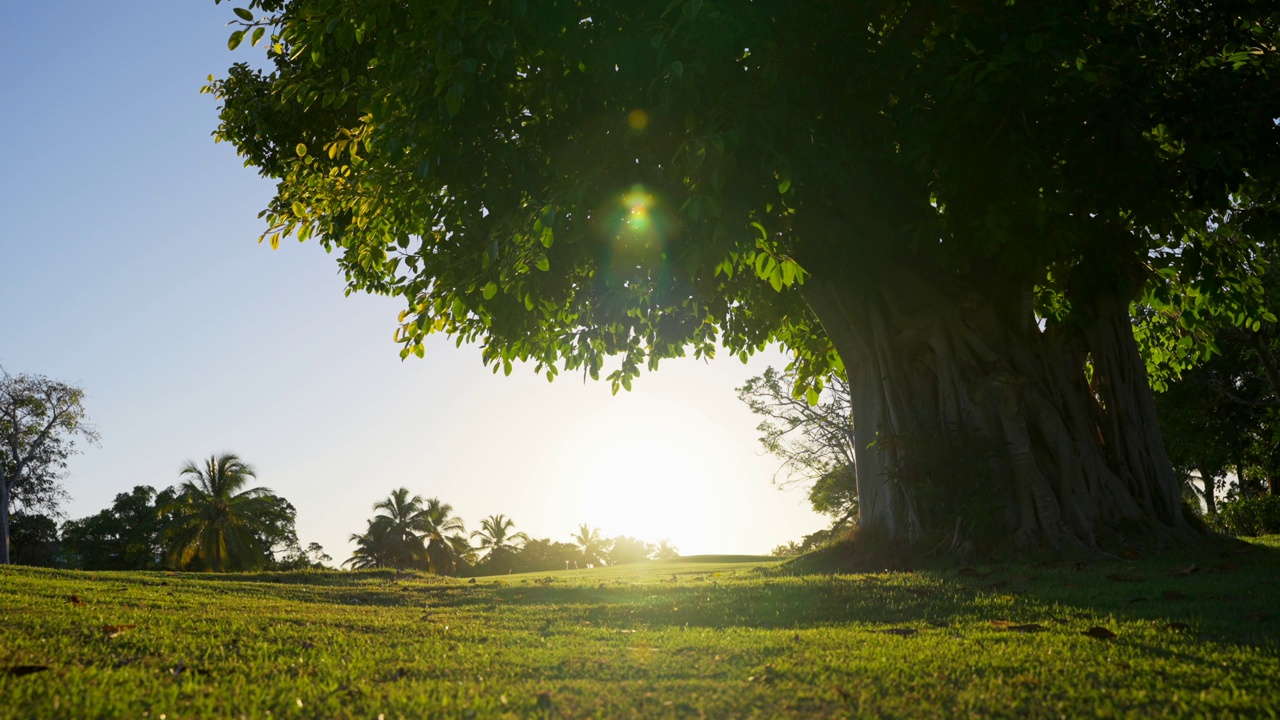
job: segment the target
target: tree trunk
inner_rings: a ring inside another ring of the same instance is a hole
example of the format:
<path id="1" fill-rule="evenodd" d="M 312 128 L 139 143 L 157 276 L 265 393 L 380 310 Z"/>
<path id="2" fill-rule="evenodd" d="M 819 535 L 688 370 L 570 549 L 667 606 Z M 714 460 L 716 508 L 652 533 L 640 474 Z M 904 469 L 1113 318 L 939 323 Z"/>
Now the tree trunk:
<path id="1" fill-rule="evenodd" d="M 1050 549 L 1119 547 L 1134 541 L 1161 546 L 1192 537 L 1182 512 L 1180 487 L 1165 450 L 1144 365 L 1134 342 L 1126 298 L 1114 291 L 1093 294 L 1084 309 L 1091 318 L 1070 333 L 1044 333 L 1033 316 L 1031 282 L 995 288 L 954 278 L 928 281 L 889 250 L 873 248 L 860 254 L 856 277 L 836 277 L 827 269 L 840 264 L 819 265 L 801 291 L 843 359 L 852 392 L 861 527 L 875 527 L 898 541 L 936 545 L 953 537 L 952 550 L 962 551 L 976 543 Z M 815 235 L 852 232 L 840 217 L 813 212 L 796 220 L 806 240 Z"/>
<path id="2" fill-rule="evenodd" d="M 1216 503 L 1216 479 L 1210 474 L 1200 471 L 1200 475 L 1202 480 L 1204 497 L 1207 514 L 1214 514 L 1217 512 Z"/>
<path id="3" fill-rule="evenodd" d="M 0 565 L 10 565 L 10 527 L 9 516 L 10 494 L 8 484 L 8 478 L 0 476 Z"/>

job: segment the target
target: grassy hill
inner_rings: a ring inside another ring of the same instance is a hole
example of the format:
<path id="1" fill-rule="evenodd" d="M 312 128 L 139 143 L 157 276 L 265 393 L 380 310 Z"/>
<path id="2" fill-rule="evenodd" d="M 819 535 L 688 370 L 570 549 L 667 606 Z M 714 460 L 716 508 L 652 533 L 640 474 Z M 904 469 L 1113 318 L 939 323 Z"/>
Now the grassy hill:
<path id="1" fill-rule="evenodd" d="M 124 717 L 158 719 L 213 717 L 475 718 L 480 717 L 934 717 L 964 715 L 1023 717 L 1268 716 L 1280 712 L 1280 539 L 1271 537 L 1243 550 L 1082 566 L 1073 562 L 856 575 L 796 574 L 768 557 L 711 556 L 597 569 L 479 578 L 475 583 L 382 571 L 214 575 L 155 573 L 90 573 L 0 567 L 0 717 Z"/>

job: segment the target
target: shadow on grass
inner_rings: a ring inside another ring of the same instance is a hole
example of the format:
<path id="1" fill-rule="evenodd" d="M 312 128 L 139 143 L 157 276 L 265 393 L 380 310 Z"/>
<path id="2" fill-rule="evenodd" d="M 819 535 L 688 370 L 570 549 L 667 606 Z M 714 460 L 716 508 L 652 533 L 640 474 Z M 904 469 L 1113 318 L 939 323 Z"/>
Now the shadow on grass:
<path id="1" fill-rule="evenodd" d="M 595 585 L 562 583 L 554 578 L 441 589 L 431 593 L 433 604 L 463 608 L 554 608 L 558 623 L 588 623 L 612 628 L 661 627 L 748 628 L 809 628 L 857 623 L 913 628 L 944 627 L 966 622 L 1012 621 L 1076 630 L 1145 621 L 1160 629 L 1179 622 L 1170 630 L 1217 641 L 1259 646 L 1280 643 L 1280 612 L 1275 602 L 1280 572 L 1280 549 L 1254 544 L 1243 551 L 1208 549 L 1200 554 L 1094 564 L 1072 561 L 852 575 L 789 575 L 768 573 L 745 576 L 723 585 L 710 575 L 675 576 L 668 583 L 630 584 L 617 581 Z"/>

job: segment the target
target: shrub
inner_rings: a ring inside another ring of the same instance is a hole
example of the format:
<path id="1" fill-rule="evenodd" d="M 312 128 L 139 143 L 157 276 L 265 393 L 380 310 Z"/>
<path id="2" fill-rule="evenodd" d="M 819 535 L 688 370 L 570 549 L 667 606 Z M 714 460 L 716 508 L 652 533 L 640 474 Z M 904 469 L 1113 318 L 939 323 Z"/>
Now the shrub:
<path id="1" fill-rule="evenodd" d="M 1261 496 L 1235 500 L 1221 504 L 1217 513 L 1205 517 L 1211 527 L 1218 532 L 1238 536 L 1256 536 L 1266 534 L 1280 534 L 1280 496 Z"/>

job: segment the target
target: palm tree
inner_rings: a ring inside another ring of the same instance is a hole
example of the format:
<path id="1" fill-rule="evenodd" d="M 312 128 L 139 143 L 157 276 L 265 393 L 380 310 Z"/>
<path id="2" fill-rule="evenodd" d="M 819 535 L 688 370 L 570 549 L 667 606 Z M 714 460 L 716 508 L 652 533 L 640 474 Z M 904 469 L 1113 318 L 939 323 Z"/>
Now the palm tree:
<path id="1" fill-rule="evenodd" d="M 452 516 L 453 509 L 451 505 L 442 502 L 437 498 L 432 498 L 426 501 L 421 512 L 422 521 L 425 528 L 422 538 L 426 540 L 426 552 L 431 572 L 441 575 L 456 575 L 458 555 L 452 538 L 462 539 L 465 545 L 466 541 L 460 534 L 465 533 L 463 521 L 459 518 Z"/>
<path id="2" fill-rule="evenodd" d="M 496 514 L 481 521 L 481 529 L 471 533 L 471 538 L 479 538 L 478 549 L 486 552 L 485 560 L 502 555 L 516 552 L 522 544 L 530 540 L 524 532 L 509 533 L 515 526 L 514 521 L 501 514 Z"/>
<path id="3" fill-rule="evenodd" d="M 271 492 L 263 487 L 246 488 L 250 480 L 256 479 L 253 468 L 231 452 L 210 457 L 202 467 L 189 460 L 179 475 L 185 480 L 179 485 L 177 498 L 162 509 L 162 513 L 171 516 L 161 535 L 168 561 L 177 567 L 193 566 L 220 572 L 239 568 L 252 569 L 263 565 L 268 548 L 263 547 L 260 539 L 268 530 L 266 521 L 274 507 Z"/>
<path id="4" fill-rule="evenodd" d="M 385 564 L 400 569 L 408 567 L 427 567 L 428 558 L 422 537 L 429 529 L 423 506 L 425 501 L 418 495 L 409 496 L 409 489 L 402 487 L 392 492 L 389 497 L 374 504 L 373 509 L 381 512 L 370 521 L 371 531 L 374 524 L 382 524 L 387 527 L 378 529 L 379 536 L 383 538 L 386 548 Z"/>
<path id="5" fill-rule="evenodd" d="M 582 551 L 586 563 L 593 564 L 603 564 L 601 559 L 604 553 L 606 541 L 598 528 L 591 528 L 585 523 L 580 525 L 579 530 L 576 534 L 571 535 L 571 538 Z"/>
<path id="6" fill-rule="evenodd" d="M 350 558 L 341 564 L 349 566 L 353 569 L 369 569 L 385 567 L 390 565 L 395 553 L 394 543 L 390 537 L 391 524 L 385 521 L 384 516 L 377 519 L 369 519 L 366 533 L 350 535 L 350 541 L 356 543 L 357 547 Z"/>

